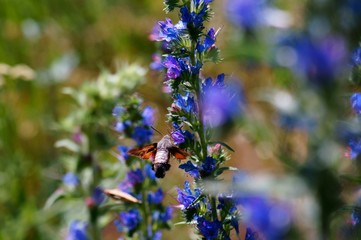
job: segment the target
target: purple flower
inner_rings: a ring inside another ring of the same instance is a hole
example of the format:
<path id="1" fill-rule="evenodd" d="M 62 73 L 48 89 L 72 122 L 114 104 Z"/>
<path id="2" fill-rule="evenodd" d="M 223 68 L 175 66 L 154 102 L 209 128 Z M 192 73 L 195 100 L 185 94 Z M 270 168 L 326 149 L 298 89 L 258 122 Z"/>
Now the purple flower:
<path id="1" fill-rule="evenodd" d="M 204 91 L 202 96 L 203 112 L 203 119 L 206 124 L 214 127 L 225 124 L 227 122 L 239 116 L 244 105 L 244 101 L 241 88 L 238 83 L 234 82 L 229 85 L 221 85 L 223 82 L 223 75 L 219 75 L 217 82 L 213 85 L 209 86 L 209 80 L 204 83 L 203 87 Z"/>
<path id="2" fill-rule="evenodd" d="M 186 172 L 191 176 L 195 178 L 199 178 L 199 171 L 198 166 L 193 164 L 191 161 L 187 161 L 186 163 L 179 165 L 179 168 L 184 170 Z"/>
<path id="3" fill-rule="evenodd" d="M 152 193 L 154 192 L 149 192 L 148 195 L 147 199 L 149 204 L 161 204 L 162 201 L 164 197 L 164 194 L 161 188 L 159 188 L 156 192 Z"/>
<path id="4" fill-rule="evenodd" d="M 356 49 L 352 55 L 352 62 L 353 66 L 360 66 L 361 64 L 361 49 L 360 47 Z"/>
<path id="5" fill-rule="evenodd" d="M 351 96 L 350 100 L 352 108 L 357 114 L 361 114 L 361 94 L 359 93 L 355 93 Z"/>
<path id="6" fill-rule="evenodd" d="M 266 6 L 265 0 L 232 0 L 226 2 L 228 3 L 226 7 L 228 19 L 235 25 L 242 28 L 248 29 L 252 29 L 257 27 L 263 24 L 263 13 Z"/>
<path id="7" fill-rule="evenodd" d="M 137 143 L 139 145 L 143 145 L 151 141 L 150 140 L 150 139 L 153 134 L 151 130 L 148 128 L 137 126 L 134 130 L 132 134 L 132 139 L 134 139 Z"/>
<path id="8" fill-rule="evenodd" d="M 139 169 L 129 171 L 126 176 L 124 180 L 119 184 L 119 187 L 122 191 L 129 192 L 130 189 L 137 185 L 142 183 L 143 182 L 145 178 L 141 169 L 137 168 Z"/>
<path id="9" fill-rule="evenodd" d="M 175 130 L 177 131 L 173 131 L 171 134 L 173 140 L 175 144 L 179 145 L 180 144 L 184 142 L 185 142 L 185 137 L 182 132 L 182 130 Z"/>
<path id="10" fill-rule="evenodd" d="M 206 240 L 210 240 L 217 239 L 219 233 L 222 227 L 220 222 L 218 221 L 208 221 L 204 218 L 203 217 L 199 217 L 197 220 L 197 227 L 200 232 Z"/>
<path id="11" fill-rule="evenodd" d="M 142 115 L 143 119 L 143 124 L 148 126 L 152 126 L 154 123 L 154 111 L 152 107 L 148 106 L 146 106 L 143 111 Z"/>
<path id="12" fill-rule="evenodd" d="M 65 174 L 62 179 L 63 180 L 63 184 L 69 187 L 72 187 L 73 188 L 79 185 L 79 179 L 76 174 L 72 173 L 73 172 L 69 172 Z"/>
<path id="13" fill-rule="evenodd" d="M 87 228 L 88 224 L 84 222 L 77 220 L 73 220 L 75 221 L 72 221 L 69 227 L 69 230 L 66 240 L 86 240 L 88 239 L 87 232 Z"/>
<path id="14" fill-rule="evenodd" d="M 120 221 L 122 224 L 123 225 L 128 228 L 129 231 L 131 231 L 135 229 L 139 224 L 141 222 L 142 218 L 138 210 L 134 208 L 133 208 L 126 212 L 121 212 L 119 215 Z"/>
<path id="15" fill-rule="evenodd" d="M 181 66 L 177 59 L 177 58 L 174 57 L 170 55 L 169 54 L 165 60 L 164 59 L 163 66 L 167 69 L 167 73 L 166 75 L 168 79 L 175 79 L 179 77 L 181 75 L 182 71 Z"/>
<path id="16" fill-rule="evenodd" d="M 166 21 L 159 21 L 157 25 L 154 27 L 152 32 L 149 37 L 151 41 L 163 41 L 170 42 L 178 39 L 180 34 L 186 29 L 186 28 L 183 23 L 184 22 L 180 22 L 175 25 L 174 26 L 171 20 L 172 19 L 166 18 Z"/>
<path id="17" fill-rule="evenodd" d="M 183 96 L 178 93 L 176 96 L 175 104 L 180 108 L 183 110 L 187 113 L 191 113 L 196 112 L 196 104 L 194 100 L 194 99 L 189 92 L 186 92 L 184 96 Z"/>
<path id="18" fill-rule="evenodd" d="M 185 181 L 184 186 L 184 190 L 182 191 L 181 189 L 177 188 L 178 195 L 177 198 L 178 201 L 182 206 L 183 211 L 184 209 L 188 208 L 188 206 L 192 204 L 195 199 L 200 195 L 200 193 L 199 189 L 195 189 L 193 194 L 190 188 L 190 185 L 188 181 Z"/>

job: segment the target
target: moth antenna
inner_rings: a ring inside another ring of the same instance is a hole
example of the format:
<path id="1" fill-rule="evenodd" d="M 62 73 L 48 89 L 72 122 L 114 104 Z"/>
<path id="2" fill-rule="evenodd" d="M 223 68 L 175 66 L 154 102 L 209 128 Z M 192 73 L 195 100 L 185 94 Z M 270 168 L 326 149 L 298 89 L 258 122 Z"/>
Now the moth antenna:
<path id="1" fill-rule="evenodd" d="M 151 129 L 153 129 L 153 130 L 161 135 L 163 135 L 163 134 L 152 126 L 151 125 Z"/>

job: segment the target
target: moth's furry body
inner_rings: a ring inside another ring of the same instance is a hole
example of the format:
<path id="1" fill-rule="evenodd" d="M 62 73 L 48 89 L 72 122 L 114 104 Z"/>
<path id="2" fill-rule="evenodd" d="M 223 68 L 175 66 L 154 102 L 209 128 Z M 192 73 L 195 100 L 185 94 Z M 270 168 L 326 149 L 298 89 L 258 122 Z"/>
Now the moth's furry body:
<path id="1" fill-rule="evenodd" d="M 138 148 L 130 150 L 128 153 L 132 155 L 137 156 L 143 159 L 151 159 L 152 163 L 152 168 L 155 172 L 156 178 L 162 178 L 165 176 L 165 172 L 169 170 L 170 168 L 169 160 L 171 155 L 172 155 L 178 159 L 184 159 L 187 157 L 187 153 L 174 145 L 170 136 L 166 135 L 157 143 L 155 143 Z"/>

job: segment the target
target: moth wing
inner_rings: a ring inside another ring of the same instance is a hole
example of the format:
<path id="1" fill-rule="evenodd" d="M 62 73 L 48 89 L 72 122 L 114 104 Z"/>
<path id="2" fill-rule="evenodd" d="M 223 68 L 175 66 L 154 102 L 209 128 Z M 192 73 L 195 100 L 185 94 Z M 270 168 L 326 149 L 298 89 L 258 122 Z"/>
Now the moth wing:
<path id="1" fill-rule="evenodd" d="M 128 154 L 139 157 L 140 158 L 145 159 L 154 158 L 156 154 L 157 148 L 157 143 L 153 143 L 153 144 L 146 145 L 141 147 L 132 149 L 128 151 Z"/>
<path id="2" fill-rule="evenodd" d="M 115 200 L 120 200 L 128 202 L 136 203 L 140 203 L 142 202 L 133 196 L 129 194 L 118 189 L 104 189 L 103 192 L 108 196 Z"/>
<path id="3" fill-rule="evenodd" d="M 180 160 L 186 159 L 188 155 L 188 153 L 181 149 L 175 146 L 173 146 L 169 148 L 170 153 L 176 158 Z"/>

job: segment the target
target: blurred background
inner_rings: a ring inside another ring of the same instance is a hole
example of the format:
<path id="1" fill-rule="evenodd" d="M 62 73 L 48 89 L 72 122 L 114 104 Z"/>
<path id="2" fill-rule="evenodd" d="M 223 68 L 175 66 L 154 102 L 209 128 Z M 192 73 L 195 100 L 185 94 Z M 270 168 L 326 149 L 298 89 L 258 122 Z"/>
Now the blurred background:
<path id="1" fill-rule="evenodd" d="M 59 162 L 59 152 L 53 145 L 60 137 L 54 125 L 69 112 L 69 98 L 62 94 L 62 89 L 69 86 L 76 87 L 87 81 L 95 80 L 103 68 L 114 70 L 121 64 L 135 62 L 148 69 L 152 59 L 152 54 L 157 51 L 157 44 L 148 40 L 148 36 L 157 21 L 170 17 L 176 22 L 177 14 L 165 15 L 162 1 L 146 0 L 86 0 L 0 0 L 0 190 L 0 239 L 45 239 L 52 239 L 64 230 L 55 215 L 42 222 L 42 209 L 47 199 L 59 185 L 63 171 Z M 224 61 L 217 65 L 209 64 L 203 71 L 204 76 L 216 77 L 220 72 L 239 80 L 242 85 L 247 105 L 247 116 L 220 132 L 219 136 L 235 150 L 230 165 L 252 172 L 266 172 L 270 174 L 283 175 L 287 161 L 281 153 L 288 153 L 300 163 L 308 159 L 308 119 L 282 118 L 285 122 L 298 119 L 294 125 L 301 124 L 299 129 L 284 131 L 275 127 L 280 125 L 280 112 L 291 105 L 297 97 L 303 113 L 309 113 L 320 109 L 319 88 L 293 96 L 295 87 L 304 86 L 309 77 L 298 64 L 297 58 L 309 50 L 297 49 L 299 41 L 288 41 L 304 34 L 318 41 L 325 39 L 336 40 L 338 45 L 331 45 L 332 55 L 324 57 L 333 60 L 330 64 L 342 66 L 331 78 L 337 79 L 333 87 L 347 86 L 350 50 L 356 48 L 361 35 L 359 18 L 361 7 L 358 1 L 325 0 L 321 1 L 244 1 L 236 0 L 220 1 L 216 0 L 213 6 L 215 14 L 209 26 L 222 29 L 216 39 Z M 167 132 L 168 127 L 165 122 L 166 108 L 171 104 L 165 94 L 160 94 L 162 86 L 162 76 L 149 70 L 146 83 L 137 89 L 147 105 L 157 108 L 157 123 L 155 127 L 162 132 Z M 350 161 L 343 159 L 341 146 L 334 156 L 333 167 L 339 171 L 350 172 Z M 173 167 L 170 174 L 175 174 L 179 178 L 172 178 L 164 184 L 165 188 L 174 193 L 174 186 L 181 186 L 186 175 Z M 323 56 L 309 68 L 319 74 L 317 67 L 325 69 Z M 335 112 L 349 114 L 347 107 L 348 99 L 340 97 L 343 109 Z M 179 237 L 173 233 L 172 239 L 185 239 L 183 235 Z M 334 69 L 334 65 L 327 65 L 327 71 Z M 311 103 L 311 108 L 303 107 Z M 116 234 L 108 239 L 115 239 Z"/>

